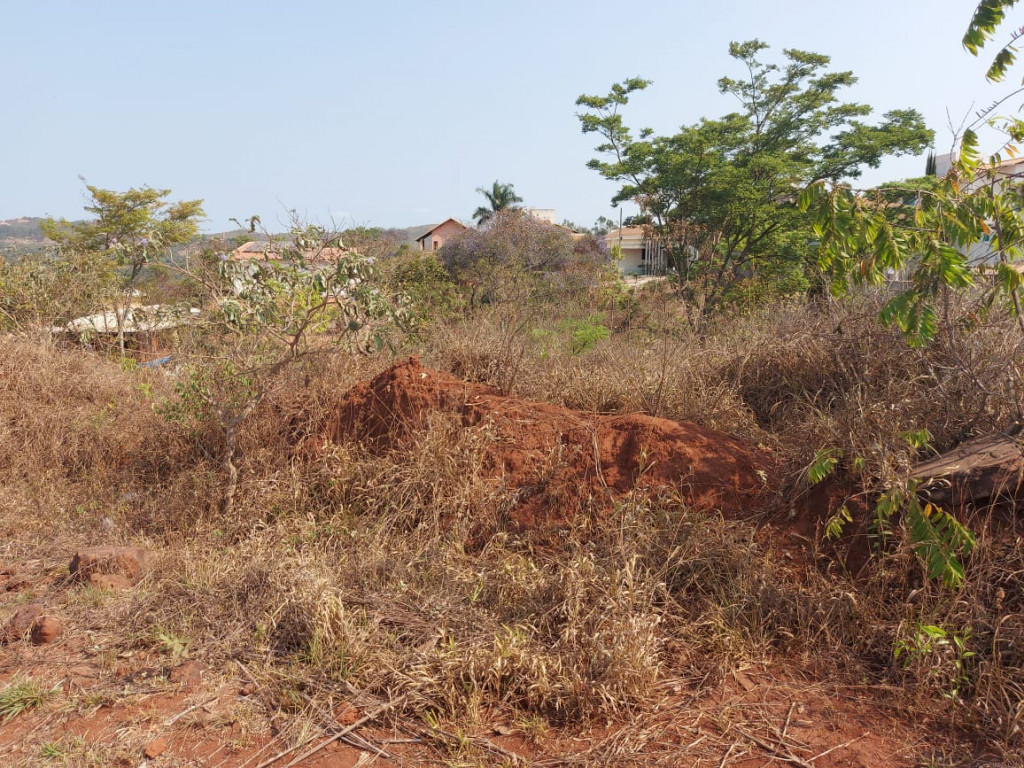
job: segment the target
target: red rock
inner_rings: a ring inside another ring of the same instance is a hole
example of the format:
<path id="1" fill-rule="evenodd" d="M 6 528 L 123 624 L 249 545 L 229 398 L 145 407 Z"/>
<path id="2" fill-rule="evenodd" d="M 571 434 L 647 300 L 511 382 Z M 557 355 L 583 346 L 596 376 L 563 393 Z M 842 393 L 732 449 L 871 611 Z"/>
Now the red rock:
<path id="1" fill-rule="evenodd" d="M 174 668 L 169 675 L 169 680 L 173 683 L 183 684 L 189 689 L 198 687 L 202 681 L 202 669 L 198 663 L 194 662 L 188 662 Z"/>
<path id="2" fill-rule="evenodd" d="M 335 716 L 338 723 L 343 726 L 353 725 L 359 719 L 360 715 L 359 710 L 354 706 L 347 702 L 342 702 L 336 710 Z"/>
<path id="3" fill-rule="evenodd" d="M 44 607 L 37 603 L 29 603 L 18 608 L 0 632 L 0 642 L 12 642 L 20 639 L 32 630 L 33 626 L 44 614 Z"/>
<path id="4" fill-rule="evenodd" d="M 90 573 L 88 579 L 89 583 L 93 588 L 114 591 L 118 591 L 130 589 L 131 583 L 126 576 L 119 574 L 95 573 Z"/>
<path id="5" fill-rule="evenodd" d="M 72 559 L 68 569 L 74 578 L 83 579 L 94 573 L 109 574 L 119 574 L 134 582 L 142 576 L 149 564 L 150 554 L 145 550 L 135 547 L 102 546 L 79 550 Z"/>
<path id="6" fill-rule="evenodd" d="M 167 740 L 161 736 L 154 739 L 147 744 L 143 751 L 144 756 L 149 759 L 154 759 L 165 752 L 168 747 Z"/>
<path id="7" fill-rule="evenodd" d="M 52 643 L 62 634 L 63 626 L 59 619 L 48 616 L 43 616 L 34 623 L 31 630 L 31 642 L 35 645 L 40 645 Z"/>
<path id="8" fill-rule="evenodd" d="M 5 592 L 18 592 L 32 585 L 32 581 L 28 578 L 23 576 L 12 576 L 3 586 Z"/>

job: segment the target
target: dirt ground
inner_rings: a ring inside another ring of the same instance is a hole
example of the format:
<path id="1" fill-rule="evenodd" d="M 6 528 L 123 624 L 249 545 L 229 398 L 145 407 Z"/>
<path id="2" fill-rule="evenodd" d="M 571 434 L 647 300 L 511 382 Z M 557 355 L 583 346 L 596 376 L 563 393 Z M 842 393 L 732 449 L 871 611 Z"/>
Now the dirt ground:
<path id="1" fill-rule="evenodd" d="M 30 630 L 0 645 L 0 692 L 31 680 L 38 701 L 0 723 L 0 766 L 194 766 L 234 768 L 507 765 L 628 765 L 853 768 L 912 766 L 933 747 L 934 734 L 898 709 L 884 687 L 828 678 L 796 659 L 774 666 L 738 665 L 721 680 L 663 678 L 654 708 L 609 722 L 549 726 L 493 713 L 455 728 L 397 712 L 397 705 L 354 690 L 330 706 L 284 705 L 243 659 L 209 660 L 201 648 L 125 649 L 116 626 L 77 625 L 83 603 L 115 603 L 148 586 L 145 574 L 129 584 L 84 583 L 71 575 L 68 558 L 0 562 L 0 627 L 29 603 L 60 624 L 48 642 L 33 641 Z M 581 513 L 600 514 L 633 489 L 677 495 L 691 506 L 741 518 L 764 506 L 777 481 L 771 454 L 714 430 L 639 414 L 616 416 L 583 413 L 508 397 L 489 387 L 462 381 L 409 360 L 350 390 L 324 419 L 320 432 L 296 445 L 297 452 L 316 452 L 337 441 L 354 440 L 379 453 L 397 449 L 435 414 L 444 414 L 467 427 L 492 429 L 483 468 L 492 482 L 521 491 L 503 526 L 511 533 L 549 539 Z"/>
<path id="2" fill-rule="evenodd" d="M 529 723 L 509 722 L 501 717 L 470 724 L 460 733 L 433 728 L 429 722 L 393 717 L 386 702 L 358 695 L 336 703 L 331 711 L 285 716 L 270 692 L 250 678 L 244 662 L 206 666 L 201 651 L 174 659 L 149 651 L 117 652 L 117 631 L 89 632 L 66 622 L 57 641 L 39 646 L 24 638 L 0 647 L 0 687 L 31 679 L 48 692 L 40 706 L 0 724 L 0 766 L 156 766 L 349 768 L 353 766 L 504 765 L 635 765 L 760 767 L 770 764 L 843 768 L 914 765 L 927 737 L 894 712 L 879 689 L 818 679 L 809 671 L 739 666 L 719 685 L 708 689 L 698 680 L 665 680 L 659 705 L 631 721 L 534 730 Z M 4 564 L 18 588 L 0 593 L 0 618 L 29 597 L 60 617 L 63 602 L 78 600 L 93 588 L 68 580 L 66 565 L 54 563 Z M 108 600 L 125 599 L 123 591 L 96 598 Z"/>

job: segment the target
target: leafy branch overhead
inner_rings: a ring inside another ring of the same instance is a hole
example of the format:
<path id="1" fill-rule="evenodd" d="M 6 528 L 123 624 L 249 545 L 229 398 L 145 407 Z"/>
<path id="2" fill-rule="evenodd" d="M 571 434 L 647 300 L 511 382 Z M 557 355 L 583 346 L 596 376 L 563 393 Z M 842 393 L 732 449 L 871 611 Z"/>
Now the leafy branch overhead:
<path id="1" fill-rule="evenodd" d="M 813 214 L 818 266 L 833 278 L 832 289 L 839 293 L 850 285 L 882 283 L 899 273 L 908 277 L 909 288 L 891 299 L 882 312 L 882 321 L 901 330 L 913 346 L 926 345 L 942 331 L 951 336 L 982 321 L 995 306 L 1004 305 L 1015 316 L 1024 333 L 1024 314 L 1021 303 L 1022 274 L 1015 265 L 1024 255 L 1024 217 L 1021 213 L 1024 194 L 1016 172 L 1006 162 L 1017 157 L 1024 134 L 1024 123 L 1018 119 L 991 117 L 988 110 L 962 133 L 949 170 L 942 179 L 933 178 L 888 185 L 865 195 L 843 185 L 810 184 L 801 194 L 800 207 Z M 976 56 L 992 38 L 1017 0 L 981 0 L 962 39 L 966 49 Z M 1019 29 L 996 55 L 987 73 L 989 80 L 1001 81 L 1015 58 Z M 949 295 L 981 284 L 981 301 L 962 318 L 951 314 Z M 1006 138 L 1002 148 L 983 158 L 976 128 L 984 121 L 998 128 Z"/>
<path id="2" fill-rule="evenodd" d="M 996 30 L 1005 20 L 1006 12 L 1016 4 L 1017 0 L 981 0 L 977 7 L 962 41 L 965 48 L 973 55 L 977 56 L 985 45 L 995 38 Z M 986 74 L 987 78 L 994 82 L 1002 81 L 1009 67 L 1015 62 L 1017 50 L 1015 44 L 1022 35 L 1024 30 L 1016 30 L 1012 33 L 1010 42 L 1004 45 L 995 55 Z"/>
<path id="3" fill-rule="evenodd" d="M 1024 253 L 1024 217 L 1021 212 L 1022 189 L 1018 182 L 1001 171 L 1003 155 L 1015 156 L 1015 142 L 982 162 L 976 132 L 969 130 L 962 136 L 960 150 L 950 171 L 942 178 L 890 185 L 865 194 L 844 185 L 811 184 L 800 195 L 800 207 L 813 214 L 818 266 L 832 278 L 832 290 L 840 294 L 851 285 L 882 284 L 898 274 L 906 274 L 908 288 L 891 299 L 880 314 L 883 322 L 900 330 L 914 347 L 929 343 L 943 328 L 947 334 L 970 327 L 1001 303 L 1023 322 L 1019 294 L 1023 275 L 1012 266 Z M 950 291 L 957 292 L 983 284 L 981 303 L 966 317 L 953 317 L 947 297 Z M 1004 125 L 1013 143 L 1022 135 L 1022 124 L 1011 120 Z"/>

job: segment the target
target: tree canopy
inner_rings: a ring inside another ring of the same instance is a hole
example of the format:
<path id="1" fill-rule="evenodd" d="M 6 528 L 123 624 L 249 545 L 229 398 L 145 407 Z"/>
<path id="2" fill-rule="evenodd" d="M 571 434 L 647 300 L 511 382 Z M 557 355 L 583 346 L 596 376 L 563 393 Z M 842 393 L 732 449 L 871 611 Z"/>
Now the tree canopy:
<path id="1" fill-rule="evenodd" d="M 738 279 L 768 273 L 785 282 L 800 279 L 810 254 L 812 238 L 808 218 L 795 206 L 798 191 L 814 181 L 857 178 L 865 167 L 877 167 L 885 156 L 921 153 L 934 138 L 919 113 L 910 109 L 888 111 L 875 126 L 861 120 L 873 111 L 869 105 L 841 101 L 840 93 L 857 81 L 851 72 L 829 72 L 829 56 L 787 48 L 780 63 L 765 62 L 761 56 L 770 46 L 758 40 L 730 44 L 729 54 L 745 71 L 741 78 L 722 77 L 718 82 L 720 91 L 736 98 L 741 109 L 717 119 L 703 119 L 668 136 L 657 136 L 648 128 L 634 136 L 619 113 L 634 93 L 650 87 L 651 81 L 635 77 L 613 85 L 606 96 L 582 95 L 577 101 L 583 133 L 597 133 L 603 140 L 588 166 L 621 185 L 612 202 L 635 201 L 651 222 L 651 236 L 665 246 L 682 287 L 699 299 L 712 301 Z"/>
<path id="2" fill-rule="evenodd" d="M 488 200 L 488 207 L 479 206 L 472 216 L 478 225 L 491 221 L 496 214 L 502 211 L 517 209 L 517 204 L 523 202 L 522 198 L 517 195 L 512 184 L 503 184 L 496 180 L 490 190 L 482 187 L 476 189 Z"/>
<path id="3" fill-rule="evenodd" d="M 118 326 L 118 343 L 123 355 L 125 344 L 122 320 L 132 301 L 132 295 L 146 265 L 168 252 L 169 247 L 190 242 L 198 236 L 198 223 L 204 216 L 201 200 L 167 202 L 171 191 L 144 186 L 121 193 L 86 184 L 91 200 L 84 208 L 94 218 L 76 222 L 48 219 L 41 223 L 43 234 L 57 245 L 61 262 L 89 266 L 88 277 L 96 287 L 88 296 L 94 303 L 92 310 L 113 308 Z"/>
<path id="4" fill-rule="evenodd" d="M 164 248 L 189 242 L 198 235 L 198 223 L 204 216 L 201 200 L 169 202 L 165 199 L 172 193 L 170 189 L 155 189 L 145 186 L 121 193 L 86 184 L 92 200 L 84 209 L 95 217 L 91 220 L 76 222 L 48 219 L 42 223 L 43 233 L 63 251 L 106 253 L 114 257 L 118 265 L 130 267 L 129 279 L 134 280 L 147 262 Z"/>

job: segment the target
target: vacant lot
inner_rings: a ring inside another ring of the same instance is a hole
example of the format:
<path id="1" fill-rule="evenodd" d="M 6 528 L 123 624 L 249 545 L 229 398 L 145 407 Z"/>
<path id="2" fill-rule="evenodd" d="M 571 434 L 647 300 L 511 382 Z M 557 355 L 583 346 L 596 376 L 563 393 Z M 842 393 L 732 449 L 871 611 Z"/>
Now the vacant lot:
<path id="1" fill-rule="evenodd" d="M 214 422 L 178 410 L 186 370 L 142 369 L 21 337 L 0 340 L 0 624 L 0 765 L 154 766 L 547 765 L 849 766 L 1018 764 L 1024 673 L 1020 525 L 1014 507 L 954 510 L 977 537 L 959 587 L 931 578 L 898 513 L 886 533 L 871 527 L 873 504 L 915 461 L 1010 424 L 1020 415 L 1020 335 L 1008 319 L 917 351 L 876 324 L 874 300 L 776 306 L 693 329 L 655 286 L 622 309 L 548 307 L 527 312 L 503 304 L 434 323 L 390 353 L 311 355 L 281 375 L 241 431 L 236 460 L 239 484 L 230 516 L 224 513 L 223 435 Z M 835 459 L 831 477 L 812 487 L 806 471 L 826 452 Z M 825 525 L 845 503 L 852 519 L 838 538 L 825 537 Z M 927 429 L 930 448 L 913 448 L 905 435 Z M 579 342 L 581 328 L 599 323 L 610 331 Z"/>

